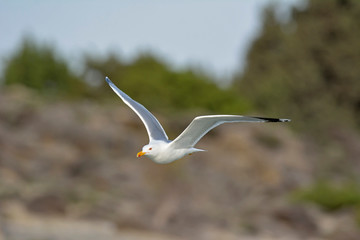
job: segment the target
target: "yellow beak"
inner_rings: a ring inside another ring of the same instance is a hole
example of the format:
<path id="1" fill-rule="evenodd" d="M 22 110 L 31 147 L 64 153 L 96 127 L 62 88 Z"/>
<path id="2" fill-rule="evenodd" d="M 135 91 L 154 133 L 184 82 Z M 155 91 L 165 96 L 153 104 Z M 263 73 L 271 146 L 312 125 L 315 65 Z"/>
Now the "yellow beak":
<path id="1" fill-rule="evenodd" d="M 140 157 L 146 154 L 145 152 L 141 151 L 137 153 L 137 157 Z"/>

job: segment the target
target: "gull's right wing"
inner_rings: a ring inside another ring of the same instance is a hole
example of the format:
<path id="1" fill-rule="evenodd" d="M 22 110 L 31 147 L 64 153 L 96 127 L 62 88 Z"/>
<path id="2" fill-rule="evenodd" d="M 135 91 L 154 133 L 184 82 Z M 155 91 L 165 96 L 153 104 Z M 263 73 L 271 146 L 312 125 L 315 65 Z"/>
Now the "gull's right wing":
<path id="1" fill-rule="evenodd" d="M 144 106 L 139 103 L 135 101 L 122 91 L 113 84 L 111 80 L 107 77 L 106 76 L 106 80 L 109 85 L 112 89 L 123 101 L 126 104 L 139 116 L 146 128 L 149 137 L 149 141 L 156 140 L 168 141 L 168 138 L 164 130 L 159 122 L 152 113 L 147 110 Z"/>

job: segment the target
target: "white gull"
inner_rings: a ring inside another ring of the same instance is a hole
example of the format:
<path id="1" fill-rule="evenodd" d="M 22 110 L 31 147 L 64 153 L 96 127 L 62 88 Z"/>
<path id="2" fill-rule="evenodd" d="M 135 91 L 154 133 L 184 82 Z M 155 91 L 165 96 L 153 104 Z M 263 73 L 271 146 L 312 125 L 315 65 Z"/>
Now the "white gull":
<path id="1" fill-rule="evenodd" d="M 212 129 L 224 123 L 241 122 L 289 122 L 290 119 L 267 118 L 261 117 L 253 117 L 237 115 L 208 115 L 196 117 L 180 135 L 173 141 L 169 140 L 162 126 L 152 113 L 147 110 L 144 106 L 134 100 L 114 85 L 112 81 L 106 76 L 106 81 L 115 93 L 139 116 L 146 128 L 149 138 L 149 144 L 145 145 L 137 155 L 138 158 L 144 155 L 148 157 L 156 163 L 164 164 L 172 162 L 194 152 L 205 151 L 201 149 L 194 148 L 195 144 L 207 133 Z"/>

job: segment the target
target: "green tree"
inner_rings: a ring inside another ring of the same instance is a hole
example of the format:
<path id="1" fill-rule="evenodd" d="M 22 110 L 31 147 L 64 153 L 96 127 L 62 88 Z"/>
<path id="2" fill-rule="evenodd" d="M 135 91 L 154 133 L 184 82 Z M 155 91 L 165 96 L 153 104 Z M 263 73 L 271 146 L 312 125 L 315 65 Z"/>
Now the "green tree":
<path id="1" fill-rule="evenodd" d="M 125 63 L 114 56 L 110 56 L 106 60 L 101 60 L 94 58 L 87 58 L 86 69 L 87 72 L 99 72 L 102 80 L 106 74 L 123 90 L 133 98 L 149 107 L 162 111 L 198 109 L 202 109 L 213 112 L 232 113 L 241 113 L 248 110 L 249 106 L 248 102 L 241 98 L 234 90 L 226 89 L 220 89 L 210 77 L 195 70 L 188 69 L 182 70 L 174 70 L 158 58 L 150 54 L 140 54 L 135 60 L 129 63 Z M 95 88 L 94 91 L 109 94 L 109 90 L 104 80 L 99 88 Z"/>
<path id="2" fill-rule="evenodd" d="M 310 132 L 315 135 L 324 133 L 339 126 L 350 126 L 354 124 L 360 125 L 360 15 L 360 1 L 354 0 L 332 0 L 326 1 L 310 0 L 305 11 L 293 9 L 293 20 L 287 24 L 278 23 L 274 16 L 274 11 L 270 8 L 264 13 L 264 26 L 261 34 L 253 44 L 248 56 L 248 63 L 244 74 L 236 76 L 235 83 L 240 92 L 252 100 L 257 108 L 272 115 L 280 115 L 295 119 L 292 124 L 302 130 Z"/>
<path id="3" fill-rule="evenodd" d="M 5 68 L 3 77 L 5 85 L 16 84 L 21 84 L 30 88 L 34 89 L 43 95 L 50 96 L 57 96 L 59 95 L 73 97 L 84 94 L 86 90 L 85 84 L 76 76 L 70 71 L 66 62 L 57 55 L 52 47 L 47 45 L 37 45 L 34 40 L 30 38 L 25 38 L 20 47 L 12 56 L 10 56 Z"/>

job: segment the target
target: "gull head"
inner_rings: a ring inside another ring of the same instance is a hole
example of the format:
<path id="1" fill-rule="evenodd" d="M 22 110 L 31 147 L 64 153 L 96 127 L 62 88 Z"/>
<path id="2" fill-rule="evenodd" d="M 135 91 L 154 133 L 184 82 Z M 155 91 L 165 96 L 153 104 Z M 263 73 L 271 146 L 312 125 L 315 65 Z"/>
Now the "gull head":
<path id="1" fill-rule="evenodd" d="M 149 145 L 145 145 L 142 149 L 143 150 L 137 153 L 137 157 L 141 157 L 141 156 L 145 155 L 149 156 L 154 155 L 154 154 L 157 150 L 157 147 L 152 145 L 153 144 L 147 144 Z"/>
<path id="2" fill-rule="evenodd" d="M 142 151 L 141 151 L 137 153 L 137 157 L 146 156 L 153 160 L 157 158 L 163 153 L 166 148 L 168 144 L 167 142 L 159 141 L 153 141 L 148 144 L 144 146 L 143 145 Z"/>

